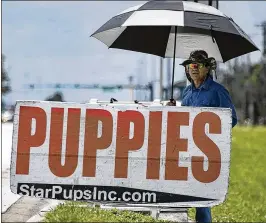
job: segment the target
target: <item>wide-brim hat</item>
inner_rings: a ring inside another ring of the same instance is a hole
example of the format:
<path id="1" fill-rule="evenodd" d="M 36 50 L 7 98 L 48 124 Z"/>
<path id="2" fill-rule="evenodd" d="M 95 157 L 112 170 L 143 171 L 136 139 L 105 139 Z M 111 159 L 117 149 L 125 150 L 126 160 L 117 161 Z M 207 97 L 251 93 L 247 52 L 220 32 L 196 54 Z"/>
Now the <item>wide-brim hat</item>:
<path id="1" fill-rule="evenodd" d="M 208 58 L 208 55 L 206 51 L 202 50 L 194 50 L 196 51 L 192 51 L 188 59 L 182 62 L 180 65 L 185 66 L 191 63 L 196 62 L 204 63 L 208 63 L 210 58 Z"/>

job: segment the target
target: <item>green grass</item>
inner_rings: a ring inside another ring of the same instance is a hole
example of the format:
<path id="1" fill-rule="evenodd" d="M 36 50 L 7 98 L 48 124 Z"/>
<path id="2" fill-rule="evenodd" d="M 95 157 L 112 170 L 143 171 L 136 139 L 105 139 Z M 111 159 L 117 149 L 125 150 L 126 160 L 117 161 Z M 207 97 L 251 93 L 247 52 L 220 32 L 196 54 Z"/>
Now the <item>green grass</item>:
<path id="1" fill-rule="evenodd" d="M 156 220 L 150 216 L 138 213 L 127 211 L 121 211 L 116 209 L 108 210 L 104 210 L 97 207 L 79 207 L 80 202 L 67 202 L 67 203 L 59 205 L 53 210 L 47 213 L 44 218 L 43 222 L 166 222 L 162 220 Z"/>
<path id="2" fill-rule="evenodd" d="M 222 204 L 212 208 L 212 214 L 213 222 L 266 222 L 266 128 L 260 127 L 236 127 L 233 129 L 232 140 L 231 163 L 229 189 L 226 201 Z M 77 202 L 72 202 L 65 205 L 60 205 L 46 215 L 44 221 L 47 222 L 163 222 L 158 220 L 156 221 L 149 216 L 125 211 L 121 212 L 116 210 L 108 211 L 97 208 L 81 208 L 76 206 Z M 194 220 L 195 210 L 196 209 L 192 208 L 189 211 L 189 217 Z"/>
<path id="3" fill-rule="evenodd" d="M 226 201 L 220 205 L 212 208 L 212 214 L 213 222 L 266 222 L 266 127 L 233 127 L 232 139 L 231 162 L 229 188 Z M 195 208 L 189 210 L 189 217 L 194 219 L 195 213 Z"/>

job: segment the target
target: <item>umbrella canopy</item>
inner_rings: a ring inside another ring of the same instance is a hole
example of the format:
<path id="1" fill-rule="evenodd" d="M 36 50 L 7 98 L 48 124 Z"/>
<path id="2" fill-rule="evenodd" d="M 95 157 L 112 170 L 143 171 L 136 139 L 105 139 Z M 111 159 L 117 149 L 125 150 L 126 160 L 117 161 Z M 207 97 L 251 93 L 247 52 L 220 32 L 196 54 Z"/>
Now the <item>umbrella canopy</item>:
<path id="1" fill-rule="evenodd" d="M 120 13 L 109 20 L 94 33 L 91 36 L 96 38 L 111 48 L 123 49 L 151 54 L 166 58 L 173 57 L 172 87 L 171 100 L 173 100 L 173 90 L 175 63 L 175 57 L 188 58 L 191 52 L 195 50 L 205 50 L 209 56 L 214 58 L 219 62 L 225 62 L 233 58 L 258 50 L 258 48 L 241 28 L 230 18 L 216 8 L 199 3 L 183 1 L 150 1 L 128 9 Z"/>
<path id="2" fill-rule="evenodd" d="M 258 50 L 258 48 L 243 30 L 230 18 L 216 8 L 199 3 L 184 1 L 150 1 L 128 9 L 120 13 L 109 20 L 94 33 L 91 36 L 96 38 L 102 42 L 110 48 L 123 49 L 151 54 L 166 58 L 175 57 L 184 58 L 188 58 L 191 51 L 203 49 L 207 52 L 210 57 L 214 57 L 219 62 L 225 62 L 231 59 L 245 54 L 254 51 Z M 173 46 L 176 40 L 176 47 Z"/>

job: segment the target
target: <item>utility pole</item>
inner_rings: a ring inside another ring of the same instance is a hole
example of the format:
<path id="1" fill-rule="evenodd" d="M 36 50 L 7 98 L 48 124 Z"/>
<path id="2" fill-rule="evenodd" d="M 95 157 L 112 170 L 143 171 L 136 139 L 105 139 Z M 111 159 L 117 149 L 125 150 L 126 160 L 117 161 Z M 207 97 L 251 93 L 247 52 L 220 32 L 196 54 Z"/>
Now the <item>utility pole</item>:
<path id="1" fill-rule="evenodd" d="M 266 21 L 264 21 L 263 24 L 263 70 L 264 80 L 266 80 Z M 266 115 L 265 106 L 264 109 L 264 114 L 262 115 L 265 115 L 264 118 L 263 124 L 266 125 Z M 266 101 L 262 102 L 265 104 L 263 105 L 266 105 Z"/>
<path id="2" fill-rule="evenodd" d="M 257 27 L 258 27 L 262 28 L 263 42 L 263 56 L 265 59 L 266 55 L 266 21 L 265 21 L 260 24 L 254 25 Z"/>
<path id="3" fill-rule="evenodd" d="M 263 56 L 265 60 L 266 57 L 266 21 L 264 21 L 261 25 L 261 26 L 263 30 Z"/>
<path id="4" fill-rule="evenodd" d="M 138 62 L 137 67 L 137 84 L 140 85 L 142 81 L 141 78 L 142 80 L 143 70 L 142 71 L 143 66 L 142 68 L 143 62 L 141 58 Z M 136 99 L 138 100 L 142 100 L 140 99 L 141 97 L 141 92 L 138 90 L 136 90 Z"/>
<path id="5" fill-rule="evenodd" d="M 160 57 L 160 71 L 159 86 L 159 90 L 160 94 L 159 95 L 161 101 L 163 98 L 163 59 L 164 58 Z"/>
<path id="6" fill-rule="evenodd" d="M 264 119 L 263 124 L 266 125 L 266 112 L 265 108 L 266 104 L 266 100 L 264 99 L 266 95 L 266 93 L 264 89 L 260 87 L 261 88 L 257 89 L 259 96 L 258 100 L 263 100 L 258 102 L 254 99 L 253 106 L 253 107 L 255 110 L 253 114 L 254 120 L 256 121 L 253 121 L 254 124 L 258 124 L 258 120 L 256 119 L 257 120 L 254 119 L 258 116 L 262 116 Z M 263 49 L 261 61 L 262 65 L 262 72 L 260 78 L 260 82 L 261 86 L 264 86 L 266 82 L 266 21 L 264 21 L 254 26 L 258 27 L 262 29 L 262 38 L 263 36 L 262 47 Z M 255 112 L 257 112 L 258 108 L 256 107 L 260 104 L 261 105 L 260 114 L 259 113 L 255 114 Z"/>
<path id="7" fill-rule="evenodd" d="M 262 55 L 263 71 L 264 77 L 263 77 L 266 81 L 266 20 L 264 21 L 260 24 L 255 25 L 256 27 L 260 27 L 262 29 L 263 43 L 263 51 Z"/>
<path id="8" fill-rule="evenodd" d="M 168 99 L 172 96 L 170 95 L 171 89 L 171 73 L 172 75 L 171 70 L 172 70 L 171 68 L 172 62 L 171 58 L 168 58 L 167 61 L 167 93 L 166 97 L 168 97 L 165 99 Z"/>
<path id="9" fill-rule="evenodd" d="M 133 76 L 130 76 L 128 77 L 130 89 L 131 99 L 133 102 L 134 98 L 134 93 L 133 95 L 134 91 L 133 80 Z"/>
<path id="10" fill-rule="evenodd" d="M 266 21 L 264 21 L 263 24 L 263 54 L 265 60 L 266 57 Z"/>
<path id="11" fill-rule="evenodd" d="M 148 88 L 150 91 L 150 101 L 153 101 L 154 100 L 153 87 L 153 82 L 149 82 L 148 84 Z"/>

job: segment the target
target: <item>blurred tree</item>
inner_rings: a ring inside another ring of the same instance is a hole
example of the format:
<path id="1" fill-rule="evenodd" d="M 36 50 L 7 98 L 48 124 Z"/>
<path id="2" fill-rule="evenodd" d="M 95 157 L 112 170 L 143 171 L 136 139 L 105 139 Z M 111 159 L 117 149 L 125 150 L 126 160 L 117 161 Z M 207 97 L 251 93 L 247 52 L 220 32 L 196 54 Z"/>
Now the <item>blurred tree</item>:
<path id="1" fill-rule="evenodd" d="M 55 92 L 52 96 L 48 96 L 45 100 L 46 101 L 56 101 L 63 102 L 64 101 L 63 94 L 60 92 Z"/>
<path id="2" fill-rule="evenodd" d="M 7 93 L 11 92 L 10 80 L 8 76 L 8 74 L 5 68 L 5 57 L 2 53 L 1 56 L 1 67 L 2 65 L 1 70 L 1 87 L 2 95 L 6 95 Z"/>
<path id="3" fill-rule="evenodd" d="M 263 63 L 260 62 L 253 64 L 245 61 L 241 63 L 237 58 L 234 63 L 230 62 L 227 71 L 223 70 L 219 70 L 221 78 L 221 83 L 226 87 L 230 94 L 233 102 L 236 108 L 240 123 L 242 123 L 246 120 L 251 120 L 252 125 L 262 124 L 266 124 L 266 87 L 265 89 L 266 81 L 266 76 L 265 72 L 263 68 Z"/>
<path id="4" fill-rule="evenodd" d="M 251 99 L 252 115 L 253 124 L 255 125 L 259 124 L 260 119 L 265 119 L 266 117 L 266 112 L 265 108 L 266 104 L 265 98 L 266 100 L 266 91 L 265 86 L 266 82 L 265 80 L 265 76 L 262 63 L 257 63 L 253 65 L 252 65 L 250 69 L 250 75 L 248 79 L 246 81 L 248 84 L 248 91 Z"/>

